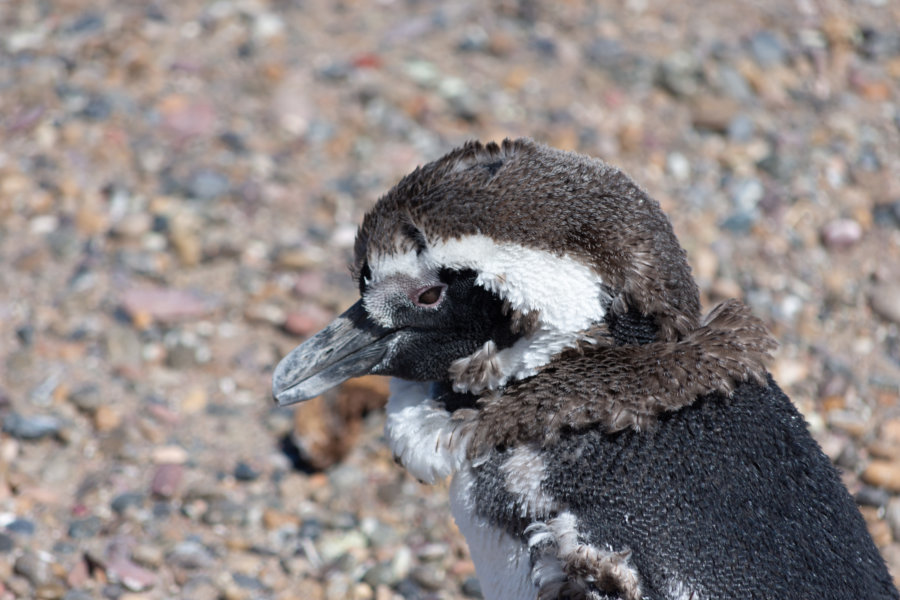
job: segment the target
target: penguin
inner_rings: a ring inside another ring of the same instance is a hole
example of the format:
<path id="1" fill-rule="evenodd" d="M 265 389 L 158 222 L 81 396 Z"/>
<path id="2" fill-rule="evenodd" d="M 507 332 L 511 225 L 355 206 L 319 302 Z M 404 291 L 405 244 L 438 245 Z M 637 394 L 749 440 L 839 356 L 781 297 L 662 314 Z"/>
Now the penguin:
<path id="1" fill-rule="evenodd" d="M 424 483 L 450 478 L 450 509 L 468 545 L 486 599 L 698 600 L 724 598 L 898 599 L 898 592 L 854 502 L 835 469 L 808 432 L 806 422 L 765 368 L 775 344 L 763 324 L 738 300 L 725 301 L 704 316 L 686 255 L 660 205 L 621 171 L 596 159 L 520 139 L 499 144 L 471 142 L 408 174 L 367 212 L 357 233 L 352 268 L 362 298 L 320 332 L 290 352 L 274 369 L 272 394 L 281 406 L 309 399 L 350 378 L 370 373 L 392 376 L 384 434 L 399 464 Z"/>

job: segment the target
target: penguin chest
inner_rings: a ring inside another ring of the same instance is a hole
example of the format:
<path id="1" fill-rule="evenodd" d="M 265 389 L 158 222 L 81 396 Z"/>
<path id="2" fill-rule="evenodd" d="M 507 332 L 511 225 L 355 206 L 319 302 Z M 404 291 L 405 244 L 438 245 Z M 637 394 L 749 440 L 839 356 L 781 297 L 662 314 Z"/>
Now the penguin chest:
<path id="1" fill-rule="evenodd" d="M 531 580 L 530 551 L 525 541 L 516 538 L 478 514 L 477 507 L 478 498 L 474 491 L 474 474 L 471 466 L 465 466 L 454 474 L 450 488 L 450 505 L 455 522 L 466 539 L 481 586 L 484 597 L 489 600 L 529 600 L 537 597 L 537 589 Z"/>

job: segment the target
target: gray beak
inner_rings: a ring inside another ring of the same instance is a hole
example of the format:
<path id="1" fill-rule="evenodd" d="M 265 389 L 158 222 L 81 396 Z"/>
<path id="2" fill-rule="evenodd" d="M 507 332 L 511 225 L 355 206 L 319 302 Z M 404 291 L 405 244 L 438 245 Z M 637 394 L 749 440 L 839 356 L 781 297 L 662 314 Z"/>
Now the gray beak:
<path id="1" fill-rule="evenodd" d="M 285 406 L 313 398 L 350 378 L 367 374 L 379 365 L 392 349 L 393 335 L 396 331 L 379 326 L 369 319 L 361 299 L 320 332 L 293 350 L 279 362 L 273 374 L 273 395 L 279 406 Z"/>

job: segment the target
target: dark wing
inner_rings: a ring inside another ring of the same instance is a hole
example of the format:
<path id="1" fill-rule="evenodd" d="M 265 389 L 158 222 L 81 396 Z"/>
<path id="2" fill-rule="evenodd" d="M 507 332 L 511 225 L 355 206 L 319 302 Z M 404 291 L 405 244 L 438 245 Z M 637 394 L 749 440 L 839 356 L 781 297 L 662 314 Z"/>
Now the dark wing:
<path id="1" fill-rule="evenodd" d="M 662 415 L 657 426 L 649 432 L 624 431 L 609 436 L 597 430 L 566 436 L 547 450 L 544 488 L 576 517 L 583 541 L 597 548 L 631 552 L 629 560 L 640 575 L 644 596 L 662 598 L 694 591 L 701 597 L 758 598 L 899 598 L 885 565 L 871 539 L 859 511 L 834 468 L 807 431 L 805 421 L 770 376 L 767 387 L 752 383 L 741 384 L 730 398 L 714 393 L 679 411 Z"/>

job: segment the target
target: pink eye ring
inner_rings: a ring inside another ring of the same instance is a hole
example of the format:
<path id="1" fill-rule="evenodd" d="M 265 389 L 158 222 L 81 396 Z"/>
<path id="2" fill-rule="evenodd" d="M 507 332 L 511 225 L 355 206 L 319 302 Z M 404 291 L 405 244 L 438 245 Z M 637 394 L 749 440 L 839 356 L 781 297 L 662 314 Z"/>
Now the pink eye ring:
<path id="1" fill-rule="evenodd" d="M 442 300 L 444 291 L 447 287 L 446 284 L 438 284 L 440 285 L 431 286 L 417 290 L 414 296 L 413 301 L 416 306 L 428 308 L 435 308 Z"/>

